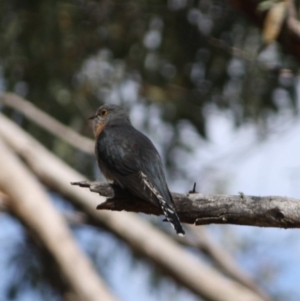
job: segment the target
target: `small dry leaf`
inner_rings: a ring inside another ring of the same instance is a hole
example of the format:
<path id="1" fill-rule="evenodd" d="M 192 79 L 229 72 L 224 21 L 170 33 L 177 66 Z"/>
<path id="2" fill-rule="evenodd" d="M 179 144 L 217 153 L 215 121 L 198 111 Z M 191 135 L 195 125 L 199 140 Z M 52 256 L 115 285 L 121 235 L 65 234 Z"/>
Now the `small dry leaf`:
<path id="1" fill-rule="evenodd" d="M 258 4 L 257 9 L 259 11 L 267 11 L 271 9 L 274 5 L 274 4 L 278 2 L 279 1 L 269 0 L 266 0 L 262 1 Z"/>
<path id="2" fill-rule="evenodd" d="M 287 1 L 285 0 L 277 3 L 272 6 L 268 12 L 264 22 L 263 31 L 263 39 L 265 44 L 268 45 L 274 41 L 278 36 L 280 32 L 282 24 L 285 19 L 287 12 Z"/>

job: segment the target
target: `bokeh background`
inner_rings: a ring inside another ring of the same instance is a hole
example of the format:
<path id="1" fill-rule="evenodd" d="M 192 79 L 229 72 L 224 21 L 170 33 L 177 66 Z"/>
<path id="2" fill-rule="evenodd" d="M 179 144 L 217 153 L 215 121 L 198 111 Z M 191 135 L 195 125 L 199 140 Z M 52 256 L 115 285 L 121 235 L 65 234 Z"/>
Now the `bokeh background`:
<path id="1" fill-rule="evenodd" d="M 300 198 L 300 125 L 298 112 L 300 107 L 300 83 L 299 78 L 300 38 L 289 25 L 292 17 L 297 24 L 298 1 L 284 1 L 268 0 L 261 1 L 183 0 L 153 1 L 23 0 L 1 0 L 0 5 L 0 93 L 13 92 L 65 125 L 84 136 L 92 138 L 92 132 L 87 119 L 103 103 L 120 104 L 128 110 L 133 124 L 150 137 L 158 149 L 166 167 L 168 181 L 171 191 L 186 193 L 197 183 L 197 190 L 206 193 L 266 195 L 276 195 Z M 130 301 L 135 300 L 207 300 L 170 276 L 160 267 L 144 256 L 135 252 L 130 246 L 111 231 L 89 222 L 88 218 L 83 222 L 70 226 L 76 241 L 92 261 L 98 272 L 118 300 Z M 209 225 L 202 228 L 219 249 L 231 255 L 242 270 L 273 300 L 300 300 L 300 235 L 298 230 L 268 229 L 241 226 Z M 78 300 L 66 295 L 51 254 L 37 243 L 33 235 L 19 218 L 3 209 L 0 215 L 0 300 Z M 38 125 L 19 109 L 1 101 L 0 111 L 73 168 L 91 179 L 103 179 L 96 165 L 94 155 L 80 150 Z M 49 187 L 43 186 L 59 212 L 80 212 L 72 202 Z M 220 273 L 225 274 L 207 254 L 190 246 L 181 246 L 189 253 L 212 266 Z M 143 219 L 173 237 L 168 227 L 161 222 L 162 218 L 139 215 Z"/>

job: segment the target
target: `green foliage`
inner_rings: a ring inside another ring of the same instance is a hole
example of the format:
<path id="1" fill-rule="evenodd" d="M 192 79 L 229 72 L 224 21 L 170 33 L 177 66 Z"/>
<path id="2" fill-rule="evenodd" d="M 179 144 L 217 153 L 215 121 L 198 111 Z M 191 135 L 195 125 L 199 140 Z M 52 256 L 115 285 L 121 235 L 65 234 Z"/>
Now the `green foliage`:
<path id="1" fill-rule="evenodd" d="M 278 113 L 281 108 L 274 96 L 274 91 L 279 88 L 285 89 L 288 94 L 287 107 L 294 108 L 293 85 L 284 88 L 280 82 L 280 69 L 285 68 L 294 69 L 294 60 L 282 54 L 277 50 L 271 50 L 278 56 L 271 63 L 264 60 L 255 60 L 255 55 L 261 44 L 260 34 L 245 21 L 245 17 L 231 8 L 226 1 L 210 1 L 206 0 L 194 1 L 175 0 L 165 1 L 106 1 L 13 0 L 0 2 L 0 10 L 2 40 L 0 47 L 0 57 L 7 89 L 20 93 L 57 118 L 70 125 L 77 124 L 78 130 L 82 130 L 83 122 L 78 120 L 78 116 L 85 117 L 98 106 L 99 98 L 104 102 L 106 94 L 102 91 L 112 90 L 116 82 L 122 83 L 130 76 L 139 81 L 143 98 L 160 105 L 168 122 L 175 123 L 182 119 L 190 120 L 199 132 L 205 136 L 205 110 L 211 105 L 232 110 L 237 124 L 250 120 L 266 119 L 270 113 Z M 107 61 L 108 67 L 114 70 L 113 76 L 98 78 L 80 77 L 83 66 L 87 59 L 94 57 L 95 62 L 99 59 L 98 52 L 105 49 L 107 56 L 101 60 Z"/>

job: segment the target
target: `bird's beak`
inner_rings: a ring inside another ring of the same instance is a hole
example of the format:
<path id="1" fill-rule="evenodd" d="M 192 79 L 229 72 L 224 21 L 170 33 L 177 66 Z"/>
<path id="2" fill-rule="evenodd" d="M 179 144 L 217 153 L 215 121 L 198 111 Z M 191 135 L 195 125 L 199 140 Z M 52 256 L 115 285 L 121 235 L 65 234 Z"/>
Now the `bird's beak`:
<path id="1" fill-rule="evenodd" d="M 90 116 L 88 119 L 88 120 L 92 120 L 97 117 L 96 116 L 96 115 L 92 115 L 94 116 Z"/>

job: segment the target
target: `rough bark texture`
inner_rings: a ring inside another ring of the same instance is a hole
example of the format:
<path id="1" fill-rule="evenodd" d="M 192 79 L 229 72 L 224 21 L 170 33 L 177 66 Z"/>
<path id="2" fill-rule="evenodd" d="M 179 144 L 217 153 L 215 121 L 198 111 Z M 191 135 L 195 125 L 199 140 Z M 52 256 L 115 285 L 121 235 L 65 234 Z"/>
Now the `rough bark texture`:
<path id="1" fill-rule="evenodd" d="M 235 196 L 219 195 L 205 195 L 197 193 L 186 195 L 176 193 L 172 193 L 174 200 L 176 209 L 181 221 L 190 224 L 201 225 L 213 223 L 222 224 L 229 224 L 246 225 L 266 227 L 293 228 L 300 228 L 300 201 L 292 198 L 273 196 L 260 197 L 252 196 L 247 196 L 241 193 Z M 97 206 L 97 209 L 105 209 L 117 211 L 123 211 L 142 212 L 147 214 L 162 215 L 161 209 L 134 196 L 128 192 L 120 189 L 115 185 L 99 182 L 81 181 L 83 182 L 74 182 L 71 184 L 83 187 L 87 187 L 92 191 L 109 198 L 103 203 Z"/>

